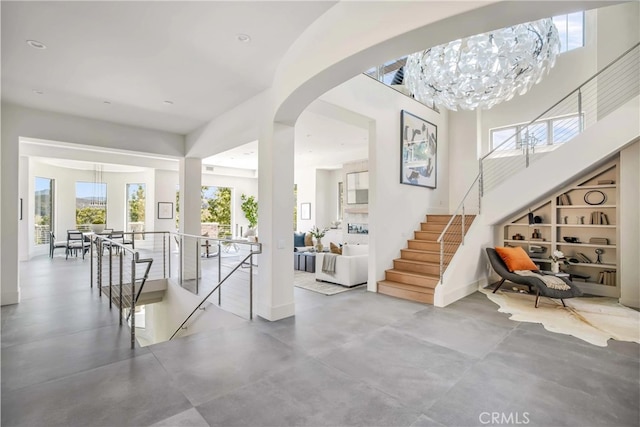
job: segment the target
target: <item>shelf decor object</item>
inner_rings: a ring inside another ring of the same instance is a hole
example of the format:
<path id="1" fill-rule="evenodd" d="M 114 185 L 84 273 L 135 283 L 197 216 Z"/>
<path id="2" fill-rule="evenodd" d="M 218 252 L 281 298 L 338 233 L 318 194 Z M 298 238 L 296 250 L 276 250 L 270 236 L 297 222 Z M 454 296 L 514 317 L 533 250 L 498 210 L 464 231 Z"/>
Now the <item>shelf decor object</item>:
<path id="1" fill-rule="evenodd" d="M 584 198 L 585 203 L 589 204 L 590 205 L 599 205 L 604 204 L 607 198 L 604 192 L 603 192 L 599 190 L 590 190 L 585 193 Z"/>
<path id="2" fill-rule="evenodd" d="M 404 70 L 404 79 L 409 90 L 414 97 L 427 105 L 433 103 L 455 111 L 459 109 L 470 110 L 481 108 L 488 109 L 499 103 L 509 100 L 517 94 L 522 96 L 535 84 L 539 83 L 554 65 L 560 46 L 558 32 L 550 17 L 536 21 L 520 24 L 457 40 L 409 55 Z"/>
<path id="3" fill-rule="evenodd" d="M 437 184 L 437 126 L 431 123 L 402 109 L 401 114 L 401 169 L 400 183 L 405 184 L 425 187 L 435 189 Z"/>

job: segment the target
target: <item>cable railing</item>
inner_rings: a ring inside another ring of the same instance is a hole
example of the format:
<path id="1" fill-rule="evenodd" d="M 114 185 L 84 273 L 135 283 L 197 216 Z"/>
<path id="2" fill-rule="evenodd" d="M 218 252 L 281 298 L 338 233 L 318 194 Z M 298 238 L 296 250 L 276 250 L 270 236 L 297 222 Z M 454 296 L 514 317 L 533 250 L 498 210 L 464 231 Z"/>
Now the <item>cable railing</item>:
<path id="1" fill-rule="evenodd" d="M 634 46 L 555 104 L 526 125 L 518 126 L 512 135 L 480 159 L 480 171 L 482 175 L 480 191 L 484 194 L 497 186 L 515 173 L 530 166 L 534 162 L 574 138 L 618 108 L 639 94 L 640 82 L 640 43 Z"/>
<path id="2" fill-rule="evenodd" d="M 617 58 L 577 88 L 526 125 L 517 127 L 517 131 L 479 160 L 479 172 L 454 212 L 452 217 L 437 240 L 440 244 L 440 279 L 442 283 L 444 273 L 458 246 L 464 243 L 464 236 L 470 224 L 468 212 L 480 213 L 482 196 L 517 172 L 530 166 L 533 162 L 571 140 L 627 102 L 640 94 L 640 42 Z"/>
<path id="3" fill-rule="evenodd" d="M 261 244 L 241 239 L 235 240 L 168 232 L 125 232 L 118 242 L 109 234 L 86 233 L 91 239 L 91 286 L 97 285 L 100 295 L 108 295 L 110 308 L 114 305 L 121 311 L 120 320 L 130 325 L 134 342 L 136 329 L 134 312 L 145 305 L 165 301 L 167 286 L 178 286 L 196 296 L 207 296 L 200 302 L 199 307 L 216 297 L 217 306 L 241 317 L 253 319 L 253 290 L 254 276 L 257 271 L 257 260 L 255 255 L 261 253 Z M 181 325 L 180 330 L 184 330 L 187 322 L 191 325 L 196 321 L 192 313 Z M 180 310 L 172 310 L 176 317 L 188 312 L 186 307 L 181 306 Z M 153 316 L 154 310 L 142 310 L 142 316 Z M 175 322 L 174 329 L 182 319 L 173 319 L 167 322 Z M 191 300 L 182 298 L 179 304 L 186 304 Z M 144 294 L 142 302 L 138 299 Z M 143 290 L 144 282 L 148 286 Z M 135 241 L 135 249 L 131 247 Z M 164 332 L 157 335 L 164 336 Z"/>

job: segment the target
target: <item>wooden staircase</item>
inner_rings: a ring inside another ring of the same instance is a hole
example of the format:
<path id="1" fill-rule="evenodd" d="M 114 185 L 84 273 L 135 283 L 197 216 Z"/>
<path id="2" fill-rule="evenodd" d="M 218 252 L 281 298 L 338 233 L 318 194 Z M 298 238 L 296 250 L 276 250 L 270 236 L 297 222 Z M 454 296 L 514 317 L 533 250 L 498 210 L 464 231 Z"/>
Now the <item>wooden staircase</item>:
<path id="1" fill-rule="evenodd" d="M 428 215 L 425 222 L 421 223 L 420 230 L 414 231 L 414 239 L 408 240 L 408 249 L 401 249 L 401 257 L 394 260 L 394 268 L 386 271 L 384 280 L 378 282 L 378 292 L 383 294 L 433 305 L 434 290 L 440 279 L 440 244 L 437 239 L 451 219 L 452 215 Z M 461 243 L 461 216 L 458 215 L 450 227 L 447 233 L 444 255 L 444 265 L 445 269 Z M 465 233 L 476 216 L 470 215 L 465 215 Z"/>

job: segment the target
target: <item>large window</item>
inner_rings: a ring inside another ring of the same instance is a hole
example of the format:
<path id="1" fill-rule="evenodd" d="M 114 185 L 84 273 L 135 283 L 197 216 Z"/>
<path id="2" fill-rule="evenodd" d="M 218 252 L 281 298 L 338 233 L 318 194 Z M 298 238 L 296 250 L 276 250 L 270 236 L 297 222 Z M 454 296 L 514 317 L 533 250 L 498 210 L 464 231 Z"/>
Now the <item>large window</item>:
<path id="1" fill-rule="evenodd" d="M 491 150 L 495 149 L 504 151 L 511 150 L 520 150 L 526 143 L 531 148 L 564 143 L 572 139 L 580 133 L 580 122 L 579 115 L 575 114 L 571 115 L 563 116 L 538 121 L 532 124 L 525 124 L 513 125 L 506 127 L 494 129 L 490 130 L 491 140 Z"/>
<path id="2" fill-rule="evenodd" d="M 204 224 L 216 223 L 218 228 L 211 226 L 209 231 L 204 225 L 202 228 L 203 234 L 207 234 L 212 237 L 219 237 L 224 238 L 232 236 L 231 223 L 232 212 L 231 211 L 232 189 L 227 187 L 203 186 L 201 189 L 201 222 Z"/>
<path id="3" fill-rule="evenodd" d="M 134 232 L 144 232 L 146 201 L 145 193 L 146 185 L 144 184 L 126 184 L 127 204 L 127 230 Z"/>
<path id="4" fill-rule="evenodd" d="M 90 229 L 90 224 L 106 224 L 107 212 L 107 184 L 100 182 L 76 182 L 76 219 L 77 229 L 82 230 L 86 230 Z"/>
<path id="5" fill-rule="evenodd" d="M 34 221 L 35 227 L 35 245 L 49 244 L 49 232 L 53 231 L 54 195 L 54 179 L 35 177 Z"/>
<path id="6" fill-rule="evenodd" d="M 561 45 L 560 48 L 560 53 L 566 52 L 584 46 L 584 12 L 571 13 L 571 14 L 556 16 L 552 18 L 555 25 L 558 30 Z"/>

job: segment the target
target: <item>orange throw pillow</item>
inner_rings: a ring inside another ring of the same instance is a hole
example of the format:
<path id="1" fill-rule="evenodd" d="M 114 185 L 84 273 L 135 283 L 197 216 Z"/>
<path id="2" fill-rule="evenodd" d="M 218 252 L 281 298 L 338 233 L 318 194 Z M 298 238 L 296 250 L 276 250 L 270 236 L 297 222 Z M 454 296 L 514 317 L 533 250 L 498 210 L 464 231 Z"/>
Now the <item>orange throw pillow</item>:
<path id="1" fill-rule="evenodd" d="M 332 242 L 330 242 L 330 252 L 335 254 L 342 255 L 342 248 Z"/>
<path id="2" fill-rule="evenodd" d="M 511 272 L 518 270 L 538 270 L 538 267 L 536 266 L 522 247 L 496 247 L 495 250 L 505 263 L 508 270 Z"/>

